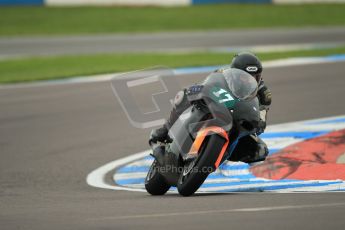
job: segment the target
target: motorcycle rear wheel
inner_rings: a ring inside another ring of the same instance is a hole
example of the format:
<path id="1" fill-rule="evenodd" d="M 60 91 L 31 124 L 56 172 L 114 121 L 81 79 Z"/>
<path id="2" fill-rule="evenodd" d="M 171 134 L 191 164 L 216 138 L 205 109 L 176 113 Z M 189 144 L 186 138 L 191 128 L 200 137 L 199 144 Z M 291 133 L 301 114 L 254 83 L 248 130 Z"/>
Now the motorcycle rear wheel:
<path id="1" fill-rule="evenodd" d="M 148 193 L 152 195 L 163 195 L 169 190 L 171 186 L 166 182 L 163 176 L 159 173 L 158 168 L 158 164 L 157 160 L 154 160 L 151 166 L 145 179 L 145 188 Z"/>

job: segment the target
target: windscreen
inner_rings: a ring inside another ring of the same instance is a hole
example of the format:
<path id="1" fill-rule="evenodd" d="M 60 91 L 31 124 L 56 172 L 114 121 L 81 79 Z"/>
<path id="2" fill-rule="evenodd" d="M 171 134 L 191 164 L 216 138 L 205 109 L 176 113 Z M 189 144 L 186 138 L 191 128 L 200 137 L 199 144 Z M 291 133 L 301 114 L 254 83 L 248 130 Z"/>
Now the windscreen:
<path id="1" fill-rule="evenodd" d="M 227 82 L 229 88 L 234 97 L 235 97 L 241 100 L 249 100 L 253 99 L 256 95 L 257 94 L 258 86 L 256 81 L 255 78 L 248 73 L 242 70 L 234 68 L 230 68 L 232 69 L 224 70 L 223 74 Z"/>

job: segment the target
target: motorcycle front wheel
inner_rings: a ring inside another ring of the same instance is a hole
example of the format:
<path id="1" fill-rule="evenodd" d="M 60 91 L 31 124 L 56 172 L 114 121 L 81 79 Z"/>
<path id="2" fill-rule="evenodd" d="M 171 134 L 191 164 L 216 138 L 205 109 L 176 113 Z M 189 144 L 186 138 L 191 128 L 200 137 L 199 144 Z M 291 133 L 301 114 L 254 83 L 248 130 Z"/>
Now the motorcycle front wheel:
<path id="1" fill-rule="evenodd" d="M 178 193 L 184 196 L 189 196 L 195 193 L 203 183 L 206 179 L 209 174 L 213 172 L 216 168 L 215 163 L 223 147 L 226 142 L 226 140 L 218 135 L 212 135 L 206 139 L 204 142 L 198 155 L 194 160 L 188 163 L 184 166 L 183 173 L 182 171 L 177 184 Z"/>

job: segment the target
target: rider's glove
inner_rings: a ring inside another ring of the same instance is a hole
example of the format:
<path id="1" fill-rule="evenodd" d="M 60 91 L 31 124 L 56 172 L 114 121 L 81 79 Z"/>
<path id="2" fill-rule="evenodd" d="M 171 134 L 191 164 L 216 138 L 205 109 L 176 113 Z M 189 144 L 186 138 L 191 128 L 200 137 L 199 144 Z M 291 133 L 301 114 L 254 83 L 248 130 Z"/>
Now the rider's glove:
<path id="1" fill-rule="evenodd" d="M 166 126 L 164 125 L 163 127 L 156 129 L 152 130 L 150 135 L 149 142 L 150 143 L 164 142 L 168 141 L 168 130 Z"/>
<path id="2" fill-rule="evenodd" d="M 259 101 L 261 105 L 267 106 L 271 105 L 272 100 L 272 96 L 271 91 L 266 87 L 268 86 L 263 85 L 259 90 L 257 94 L 258 96 Z"/>

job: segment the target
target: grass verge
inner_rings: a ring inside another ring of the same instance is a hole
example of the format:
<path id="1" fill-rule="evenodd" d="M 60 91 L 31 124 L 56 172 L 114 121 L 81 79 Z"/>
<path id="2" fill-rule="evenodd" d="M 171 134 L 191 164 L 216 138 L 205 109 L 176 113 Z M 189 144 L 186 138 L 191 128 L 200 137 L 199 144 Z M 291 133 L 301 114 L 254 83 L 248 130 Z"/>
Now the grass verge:
<path id="1" fill-rule="evenodd" d="M 174 68 L 178 67 L 193 66 L 220 65 L 229 63 L 234 53 L 190 53 L 188 54 L 115 54 L 95 55 L 73 56 L 46 57 L 42 58 L 32 58 L 12 60 L 6 60 L 0 61 L 0 83 L 11 83 L 41 80 L 61 79 L 75 76 L 88 75 L 128 71 L 146 68 L 154 66 L 166 66 Z M 345 46 L 340 47 L 318 50 L 292 51 L 286 52 L 257 53 L 258 57 L 263 61 L 291 57 L 322 56 L 337 54 L 345 54 Z"/>
<path id="2" fill-rule="evenodd" d="M 149 7 L 53 7 L 49 8 L 45 7 L 0 7 L 0 36 L 31 35 L 61 35 L 84 34 L 94 34 L 128 32 L 180 31 L 218 29 L 247 28 L 274 27 L 330 26 L 331 25 L 345 25 L 345 4 L 313 4 L 283 5 L 261 4 L 217 4 L 213 5 L 205 5 L 185 7 L 173 7 L 169 8 Z"/>

